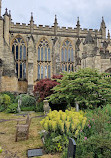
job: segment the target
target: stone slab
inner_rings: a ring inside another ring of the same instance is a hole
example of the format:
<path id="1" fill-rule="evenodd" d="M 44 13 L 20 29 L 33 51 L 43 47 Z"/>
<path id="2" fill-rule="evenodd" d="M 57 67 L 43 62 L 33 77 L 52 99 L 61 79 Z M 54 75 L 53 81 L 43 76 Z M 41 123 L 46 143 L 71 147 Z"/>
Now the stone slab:
<path id="1" fill-rule="evenodd" d="M 27 154 L 28 158 L 38 156 L 42 156 L 43 154 L 43 149 L 28 149 Z"/>

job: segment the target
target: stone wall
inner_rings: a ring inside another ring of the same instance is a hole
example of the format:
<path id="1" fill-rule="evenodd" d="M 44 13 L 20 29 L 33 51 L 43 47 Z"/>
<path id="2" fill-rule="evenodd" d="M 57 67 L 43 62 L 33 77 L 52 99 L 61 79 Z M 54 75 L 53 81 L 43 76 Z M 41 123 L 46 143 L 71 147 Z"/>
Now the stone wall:
<path id="1" fill-rule="evenodd" d="M 15 77 L 2 76 L 1 81 L 1 88 L 2 90 L 0 91 L 6 91 L 17 92 L 18 90 L 18 79 Z"/>

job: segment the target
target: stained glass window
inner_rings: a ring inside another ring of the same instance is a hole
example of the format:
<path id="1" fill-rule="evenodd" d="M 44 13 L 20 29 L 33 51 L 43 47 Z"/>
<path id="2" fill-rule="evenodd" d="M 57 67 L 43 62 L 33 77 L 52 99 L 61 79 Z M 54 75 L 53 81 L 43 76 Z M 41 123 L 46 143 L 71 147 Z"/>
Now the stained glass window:
<path id="1" fill-rule="evenodd" d="M 45 66 L 45 78 L 47 78 L 47 66 Z"/>
<path id="2" fill-rule="evenodd" d="M 40 48 L 38 48 L 38 61 L 40 61 Z"/>
<path id="3" fill-rule="evenodd" d="M 51 76 L 50 65 L 48 67 L 48 78 L 52 77 Z"/>
<path id="4" fill-rule="evenodd" d="M 64 51 L 62 47 L 62 53 L 61 60 L 64 61 Z"/>
<path id="5" fill-rule="evenodd" d="M 37 55 L 38 53 L 37 61 L 38 65 L 37 63 L 38 67 L 38 72 L 37 70 L 38 76 L 37 74 L 38 79 L 50 78 L 51 76 L 51 52 L 48 41 L 44 38 L 40 41 L 40 42 L 37 49 L 38 51 Z"/>
<path id="6" fill-rule="evenodd" d="M 22 63 L 20 63 L 20 78 L 22 78 Z"/>
<path id="7" fill-rule="evenodd" d="M 41 79 L 43 79 L 43 64 L 41 67 Z"/>
<path id="8" fill-rule="evenodd" d="M 22 46 L 20 46 L 20 60 L 22 60 Z"/>
<path id="9" fill-rule="evenodd" d="M 26 46 L 24 44 L 24 49 L 23 56 L 23 60 L 26 60 Z"/>
<path id="10" fill-rule="evenodd" d="M 48 48 L 48 61 L 52 60 L 51 59 L 50 54 L 50 48 Z"/>
<path id="11" fill-rule="evenodd" d="M 18 60 L 18 46 L 16 46 L 16 60 Z"/>
<path id="12" fill-rule="evenodd" d="M 19 79 L 26 79 L 26 72 L 27 58 L 27 53 L 26 46 L 25 42 L 21 36 L 17 36 L 14 40 L 12 44 L 12 53 L 14 54 L 15 64 L 17 76 Z"/>
<path id="13" fill-rule="evenodd" d="M 38 79 L 40 79 L 40 65 L 38 65 Z"/>
<path id="14" fill-rule="evenodd" d="M 45 61 L 47 61 L 47 48 L 45 46 Z"/>
<path id="15" fill-rule="evenodd" d="M 73 64 L 74 64 L 74 51 L 72 45 L 72 44 L 69 40 L 65 40 L 62 45 L 61 52 L 61 69 L 62 71 L 66 70 L 64 71 L 70 71 L 68 72 L 73 71 L 75 70 L 70 66 Z"/>
<path id="16" fill-rule="evenodd" d="M 41 61 L 43 61 L 43 46 L 41 49 Z"/>
<path id="17" fill-rule="evenodd" d="M 26 78 L 26 63 L 23 63 L 23 78 Z"/>

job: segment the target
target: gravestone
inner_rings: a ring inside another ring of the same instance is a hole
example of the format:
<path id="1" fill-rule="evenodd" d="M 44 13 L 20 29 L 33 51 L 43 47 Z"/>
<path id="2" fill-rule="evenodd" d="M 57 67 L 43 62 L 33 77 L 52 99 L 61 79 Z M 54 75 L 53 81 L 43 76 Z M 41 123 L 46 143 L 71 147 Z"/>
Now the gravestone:
<path id="1" fill-rule="evenodd" d="M 67 158 L 75 158 L 76 147 L 76 143 L 74 139 L 70 138 L 69 139 L 68 151 Z"/>
<path id="2" fill-rule="evenodd" d="M 19 114 L 21 111 L 20 107 L 21 105 L 21 96 L 20 94 L 20 99 L 18 99 L 18 107 L 17 110 Z"/>
<path id="3" fill-rule="evenodd" d="M 42 156 L 43 154 L 43 149 L 28 149 L 27 154 L 28 158 L 38 156 Z"/>
<path id="4" fill-rule="evenodd" d="M 50 108 L 48 100 L 44 100 L 43 103 L 44 103 L 43 107 L 44 111 L 46 114 L 49 113 Z"/>
<path id="5" fill-rule="evenodd" d="M 79 105 L 77 101 L 76 104 L 76 112 L 79 112 Z"/>

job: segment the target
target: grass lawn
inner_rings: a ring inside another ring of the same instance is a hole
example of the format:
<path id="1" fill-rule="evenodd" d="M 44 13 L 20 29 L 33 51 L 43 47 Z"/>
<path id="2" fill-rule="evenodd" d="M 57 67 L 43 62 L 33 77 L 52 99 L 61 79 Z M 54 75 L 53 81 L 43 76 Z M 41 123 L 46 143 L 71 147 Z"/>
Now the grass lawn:
<path id="1" fill-rule="evenodd" d="M 4 158 L 7 154 L 7 157 L 13 158 L 16 153 L 17 156 L 15 157 L 20 158 L 27 158 L 26 154 L 27 150 L 28 149 L 39 148 L 43 148 L 43 144 L 40 137 L 39 133 L 42 129 L 40 122 L 42 119 L 41 117 L 33 118 L 32 118 L 30 127 L 29 132 L 29 139 L 27 140 L 23 140 L 16 142 L 15 141 L 15 135 L 16 129 L 15 127 L 17 123 L 17 120 L 14 120 L 17 119 L 26 119 L 26 115 L 25 117 L 21 116 L 15 116 L 14 114 L 10 114 L 0 113 L 0 120 L 2 119 L 6 119 L 6 120 L 10 119 L 15 119 L 11 121 L 0 122 L 0 145 L 3 149 L 3 151 L 4 152 L 0 153 L 0 158 Z M 41 156 L 41 158 L 59 158 L 61 157 L 60 154 L 53 155 L 49 154 L 47 155 Z M 43 115 L 42 113 L 31 113 L 30 116 L 32 117 L 36 116 Z M 22 121 L 21 122 L 22 124 Z"/>

